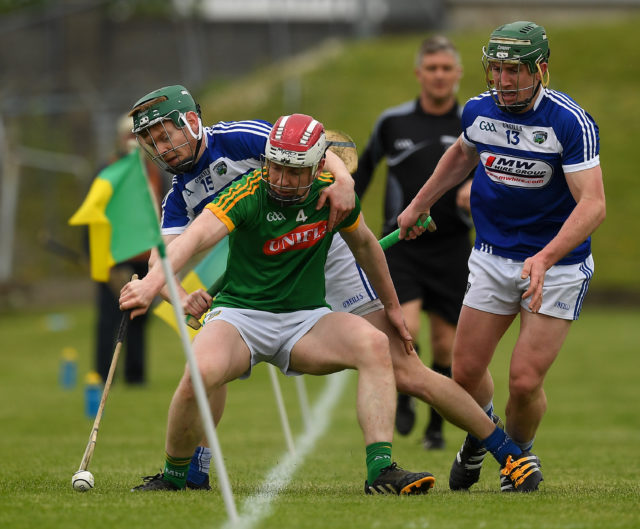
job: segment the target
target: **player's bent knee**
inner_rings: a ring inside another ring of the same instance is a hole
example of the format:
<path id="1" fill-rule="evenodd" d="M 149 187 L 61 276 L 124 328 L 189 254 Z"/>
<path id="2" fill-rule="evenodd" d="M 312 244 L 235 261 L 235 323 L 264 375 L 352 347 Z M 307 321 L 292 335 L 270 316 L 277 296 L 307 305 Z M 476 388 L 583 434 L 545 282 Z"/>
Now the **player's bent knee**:
<path id="1" fill-rule="evenodd" d="M 473 369 L 469 364 L 462 362 L 455 362 L 452 366 L 452 377 L 457 383 L 466 388 L 472 386 L 476 386 L 482 378 L 484 371 Z"/>
<path id="2" fill-rule="evenodd" d="M 200 376 L 204 386 L 205 392 L 209 395 L 224 385 L 223 381 L 210 370 L 206 370 L 200 369 Z M 195 399 L 195 392 L 190 371 L 187 367 L 179 384 L 178 388 L 184 398 L 191 399 Z"/>
<path id="3" fill-rule="evenodd" d="M 538 377 L 523 374 L 518 376 L 511 376 L 509 382 L 509 394 L 512 399 L 528 401 L 533 398 L 537 398 L 537 394 L 541 391 L 543 380 Z"/>
<path id="4" fill-rule="evenodd" d="M 187 369 L 184 374 L 178 385 L 176 392 L 184 400 L 195 400 L 195 393 L 190 374 Z"/>
<path id="5" fill-rule="evenodd" d="M 371 329 L 367 329 L 359 338 L 358 342 L 359 346 L 359 350 L 356 356 L 357 362 L 363 364 L 372 363 L 381 368 L 392 369 L 391 357 L 389 351 L 389 341 L 387 336 L 382 332 L 372 327 Z"/>

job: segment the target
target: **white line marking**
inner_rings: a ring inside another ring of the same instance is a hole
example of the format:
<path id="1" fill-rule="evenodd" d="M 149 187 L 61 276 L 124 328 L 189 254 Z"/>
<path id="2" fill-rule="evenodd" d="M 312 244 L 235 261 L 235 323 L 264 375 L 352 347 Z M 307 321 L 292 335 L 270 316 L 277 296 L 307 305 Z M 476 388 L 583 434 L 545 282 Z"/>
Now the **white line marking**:
<path id="1" fill-rule="evenodd" d="M 296 441 L 296 450 L 295 455 L 287 452 L 283 455 L 281 462 L 269 472 L 256 494 L 249 497 L 244 501 L 237 523 L 233 524 L 228 519 L 222 527 L 226 529 L 251 529 L 271 513 L 273 501 L 277 496 L 290 482 L 295 472 L 315 445 L 316 441 L 325 433 L 333 410 L 345 389 L 351 371 L 346 370 L 327 377 L 327 383 L 325 389 L 318 399 L 311 412 L 311 427 L 299 436 Z"/>

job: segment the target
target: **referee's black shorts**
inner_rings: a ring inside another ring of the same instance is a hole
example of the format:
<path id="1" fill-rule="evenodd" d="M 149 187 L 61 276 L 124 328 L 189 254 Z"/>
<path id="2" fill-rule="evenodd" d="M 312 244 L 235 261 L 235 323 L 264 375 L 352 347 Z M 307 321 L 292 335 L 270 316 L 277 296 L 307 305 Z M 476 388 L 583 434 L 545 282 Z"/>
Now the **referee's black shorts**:
<path id="1" fill-rule="evenodd" d="M 385 252 L 391 276 L 401 304 L 421 298 L 423 310 L 436 313 L 452 324 L 457 324 L 458 319 L 468 280 L 468 260 L 471 250 L 471 245 L 468 233 L 452 235 L 431 240 L 400 241 Z"/>

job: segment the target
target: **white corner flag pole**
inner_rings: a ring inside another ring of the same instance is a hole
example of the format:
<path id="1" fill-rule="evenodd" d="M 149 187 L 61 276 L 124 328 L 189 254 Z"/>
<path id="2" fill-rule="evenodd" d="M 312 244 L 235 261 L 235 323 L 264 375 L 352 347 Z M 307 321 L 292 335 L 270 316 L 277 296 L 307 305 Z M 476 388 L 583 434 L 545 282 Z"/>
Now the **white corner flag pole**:
<path id="1" fill-rule="evenodd" d="M 304 378 L 304 374 L 295 378 L 296 387 L 298 395 L 301 411 L 302 416 L 306 432 L 310 431 L 311 425 L 312 425 L 310 407 Z"/>
<path id="2" fill-rule="evenodd" d="M 205 392 L 204 386 L 191 345 L 190 338 L 186 326 L 185 319 L 182 313 L 182 308 L 175 282 L 175 278 L 169 262 L 166 256 L 166 249 L 164 243 L 160 243 L 158 249 L 170 296 L 170 300 L 173 307 L 184 351 L 188 364 L 196 398 L 207 439 L 211 447 L 219 484 L 231 524 L 235 524 L 239 519 L 229 480 L 210 409 L 210 405 Z"/>
<path id="3" fill-rule="evenodd" d="M 279 413 L 284 434 L 288 449 L 291 455 L 295 455 L 295 448 L 286 410 L 278 378 L 276 369 L 273 365 L 269 363 L 268 368 L 271 381 L 274 392 Z"/>

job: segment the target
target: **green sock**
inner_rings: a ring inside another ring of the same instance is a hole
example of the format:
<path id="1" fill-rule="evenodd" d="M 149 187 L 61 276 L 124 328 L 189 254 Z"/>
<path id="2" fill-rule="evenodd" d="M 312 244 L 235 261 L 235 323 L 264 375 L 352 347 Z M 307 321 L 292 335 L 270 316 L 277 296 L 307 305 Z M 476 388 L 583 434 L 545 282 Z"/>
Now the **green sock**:
<path id="1" fill-rule="evenodd" d="M 164 470 L 164 479 L 172 483 L 181 489 L 185 488 L 187 479 L 187 475 L 192 457 L 181 458 L 173 457 L 166 453 L 166 458 Z"/>
<path id="2" fill-rule="evenodd" d="M 372 484 L 379 475 L 381 470 L 391 465 L 392 461 L 391 459 L 392 443 L 390 442 L 378 442 L 367 445 L 366 450 L 367 480 L 369 484 Z"/>

